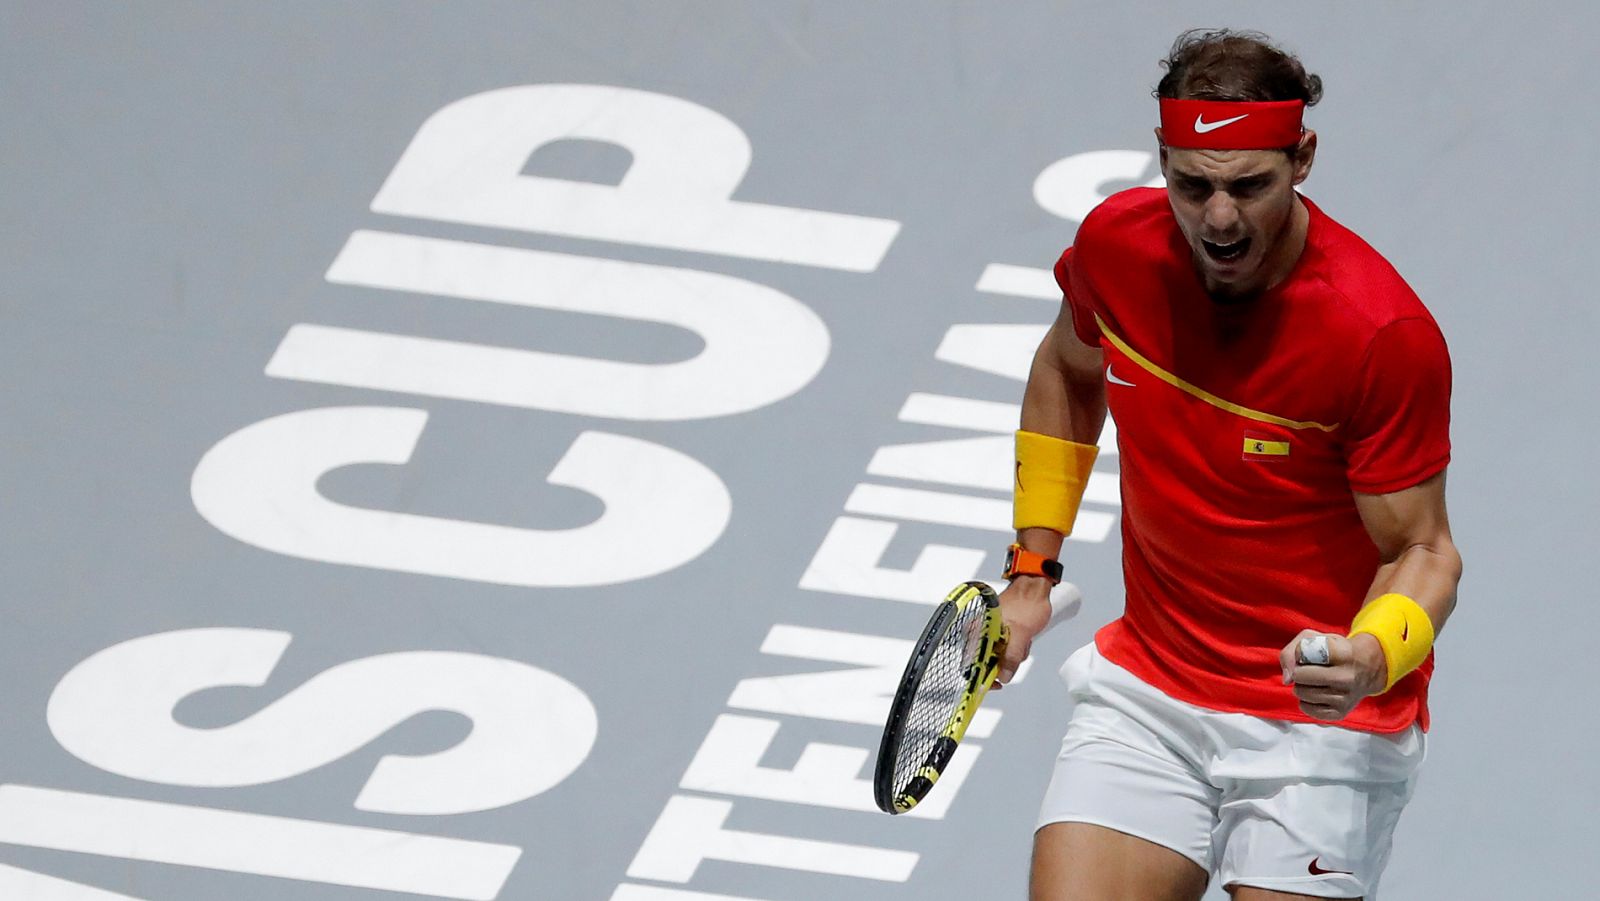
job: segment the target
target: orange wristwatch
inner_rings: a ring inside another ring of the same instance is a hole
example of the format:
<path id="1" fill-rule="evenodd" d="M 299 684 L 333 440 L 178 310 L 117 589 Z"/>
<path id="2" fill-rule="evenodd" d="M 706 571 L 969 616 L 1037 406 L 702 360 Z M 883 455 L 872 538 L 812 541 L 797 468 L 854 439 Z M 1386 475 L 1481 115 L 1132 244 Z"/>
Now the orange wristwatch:
<path id="1" fill-rule="evenodd" d="M 1002 578 L 1009 581 L 1019 575 L 1036 575 L 1045 577 L 1055 585 L 1061 581 L 1063 574 L 1063 567 L 1058 561 L 1027 549 L 1015 543 L 1008 547 Z"/>

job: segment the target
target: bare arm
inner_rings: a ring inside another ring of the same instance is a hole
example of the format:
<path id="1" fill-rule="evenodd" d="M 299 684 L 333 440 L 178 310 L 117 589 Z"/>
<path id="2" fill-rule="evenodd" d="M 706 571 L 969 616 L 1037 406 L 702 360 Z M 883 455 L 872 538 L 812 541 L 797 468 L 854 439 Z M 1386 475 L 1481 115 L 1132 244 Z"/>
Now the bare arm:
<path id="1" fill-rule="evenodd" d="M 1106 413 L 1105 390 L 1103 377 L 1104 355 L 1102 349 L 1084 344 L 1075 333 L 1068 303 L 1063 302 L 1060 313 L 1046 334 L 1034 357 L 1022 402 L 1021 425 L 1023 429 L 1087 444 L 1095 444 L 1102 429 Z"/>
<path id="2" fill-rule="evenodd" d="M 1046 334 L 1034 357 L 1024 394 L 1021 411 L 1021 429 L 1085 444 L 1097 444 L 1106 415 L 1103 350 L 1084 344 L 1074 332 L 1069 303 L 1063 302 L 1059 315 Z M 1049 581 L 1041 577 L 1019 576 L 1001 594 L 1002 611 L 1011 636 L 1002 659 L 1000 681 L 1008 681 L 1029 653 L 1032 638 L 1042 629 L 1049 619 Z M 1049 528 L 1031 528 L 1018 531 L 1018 544 L 1052 558 L 1058 555 L 1065 536 Z"/>
<path id="3" fill-rule="evenodd" d="M 1414 487 L 1383 495 L 1355 494 L 1356 507 L 1364 525 L 1378 548 L 1382 562 L 1366 595 L 1367 601 L 1391 591 L 1411 597 L 1428 613 L 1436 633 L 1441 630 L 1455 606 L 1457 585 L 1462 574 L 1462 562 L 1451 536 L 1445 506 L 1445 473 L 1441 473 Z"/>
<path id="4" fill-rule="evenodd" d="M 1084 344 L 1075 333 L 1068 304 L 1063 301 L 1058 317 L 1047 332 L 1034 357 L 1023 397 L 1020 426 L 1025 430 L 1091 445 L 1097 443 L 1106 417 L 1105 385 L 1103 376 L 1104 356 L 1102 349 Z M 1020 530 L 1017 541 L 1028 549 L 1056 557 L 1064 539 L 1061 534 L 1045 528 Z"/>
<path id="5" fill-rule="evenodd" d="M 1462 563 L 1449 529 L 1444 496 L 1445 476 L 1443 472 L 1413 487 L 1382 495 L 1355 494 L 1357 512 L 1379 551 L 1381 563 L 1366 594 L 1366 601 L 1390 592 L 1408 595 L 1426 612 L 1437 635 L 1454 609 Z M 1300 638 L 1317 633 L 1306 630 L 1280 652 L 1280 661 L 1306 714 L 1334 721 L 1346 715 L 1362 698 L 1382 691 L 1387 683 L 1388 667 L 1382 646 L 1374 636 L 1363 633 L 1350 638 L 1329 634 L 1330 666 L 1296 666 L 1295 652 Z"/>

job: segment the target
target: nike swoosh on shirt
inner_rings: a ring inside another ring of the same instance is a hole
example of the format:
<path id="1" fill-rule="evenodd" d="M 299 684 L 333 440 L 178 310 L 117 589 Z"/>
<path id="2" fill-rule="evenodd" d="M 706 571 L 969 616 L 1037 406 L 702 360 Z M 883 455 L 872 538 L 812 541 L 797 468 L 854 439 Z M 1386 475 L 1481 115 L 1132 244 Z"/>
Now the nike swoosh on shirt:
<path id="1" fill-rule="evenodd" d="M 1197 116 L 1194 126 L 1195 133 L 1203 134 L 1242 120 L 1250 114 L 1246 114 L 1210 123 L 1203 122 L 1203 114 Z"/>
<path id="2" fill-rule="evenodd" d="M 1123 380 L 1115 376 L 1112 370 L 1112 366 L 1108 364 L 1106 371 L 1106 377 L 1108 382 L 1119 385 L 1131 387 L 1137 387 L 1136 384 Z"/>
<path id="3" fill-rule="evenodd" d="M 1308 872 L 1312 875 L 1336 874 L 1353 875 L 1352 871 L 1326 869 L 1319 867 L 1320 856 L 1312 860 L 1308 868 Z"/>

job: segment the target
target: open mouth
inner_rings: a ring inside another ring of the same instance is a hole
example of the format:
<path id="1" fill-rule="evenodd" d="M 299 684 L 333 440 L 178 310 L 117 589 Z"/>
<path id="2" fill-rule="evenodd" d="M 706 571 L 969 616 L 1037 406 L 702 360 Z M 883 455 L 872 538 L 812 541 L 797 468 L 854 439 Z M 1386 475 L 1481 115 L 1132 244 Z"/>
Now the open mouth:
<path id="1" fill-rule="evenodd" d="M 1202 239 L 1202 245 L 1207 255 L 1218 262 L 1232 262 L 1241 259 L 1248 251 L 1250 243 L 1249 237 L 1227 244 L 1219 244 Z"/>

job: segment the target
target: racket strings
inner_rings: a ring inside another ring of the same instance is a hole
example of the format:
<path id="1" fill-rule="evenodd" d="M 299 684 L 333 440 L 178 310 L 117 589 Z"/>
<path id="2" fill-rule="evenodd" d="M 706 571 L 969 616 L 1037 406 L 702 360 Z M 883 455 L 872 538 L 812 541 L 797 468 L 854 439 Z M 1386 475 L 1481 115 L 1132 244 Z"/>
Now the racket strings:
<path id="1" fill-rule="evenodd" d="M 897 793 L 903 792 L 929 762 L 969 686 L 969 670 L 976 660 L 986 611 L 983 603 L 970 603 L 964 606 L 937 641 L 925 671 L 916 688 L 894 763 L 893 789 Z"/>

